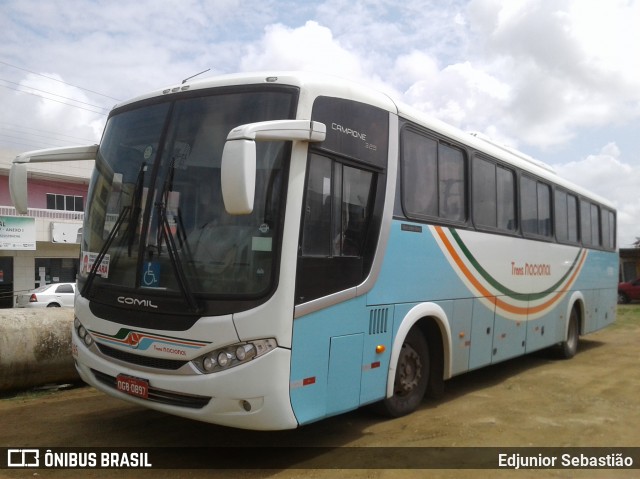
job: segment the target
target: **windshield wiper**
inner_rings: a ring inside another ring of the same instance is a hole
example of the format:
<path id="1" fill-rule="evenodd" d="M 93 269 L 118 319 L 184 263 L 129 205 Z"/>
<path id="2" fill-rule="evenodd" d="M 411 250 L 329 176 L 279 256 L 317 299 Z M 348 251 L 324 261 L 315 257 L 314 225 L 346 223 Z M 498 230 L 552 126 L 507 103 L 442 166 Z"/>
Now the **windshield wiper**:
<path id="1" fill-rule="evenodd" d="M 172 191 L 173 184 L 175 156 L 171 162 L 167 176 L 159 196 L 161 201 L 156 204 L 158 211 L 158 220 L 157 253 L 160 257 L 162 250 L 162 238 L 166 241 L 167 250 L 180 290 L 187 304 L 192 312 L 198 312 L 200 309 L 193 293 L 191 290 L 178 254 L 178 250 L 175 243 L 167 215 L 167 206 L 169 199 L 169 192 Z M 178 215 L 178 228 L 182 227 L 180 215 Z M 178 231 L 178 237 L 181 243 L 180 231 Z M 187 251 L 189 255 L 191 251 Z"/>
<path id="2" fill-rule="evenodd" d="M 179 287 L 184 298 L 192 312 L 198 312 L 200 309 L 194 296 L 189 286 L 189 284 L 177 253 L 177 248 L 171 232 L 169 221 L 166 214 L 166 209 L 163 205 L 162 210 L 162 215 L 160 219 L 161 223 L 160 227 L 161 233 L 165 240 L 167 245 L 167 250 Z M 158 254 L 160 254 L 160 244 L 158 247 Z"/>

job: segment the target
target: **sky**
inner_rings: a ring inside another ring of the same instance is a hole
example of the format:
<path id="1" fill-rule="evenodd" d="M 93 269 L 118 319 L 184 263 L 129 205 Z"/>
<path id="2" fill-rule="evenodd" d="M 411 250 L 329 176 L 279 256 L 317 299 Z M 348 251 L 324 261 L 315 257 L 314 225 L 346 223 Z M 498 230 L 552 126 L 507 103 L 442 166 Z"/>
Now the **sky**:
<path id="1" fill-rule="evenodd" d="M 318 71 L 344 77 L 383 91 L 395 98 L 466 131 L 479 132 L 552 165 L 560 175 L 610 200 L 618 210 L 618 246 L 629 247 L 640 234 L 640 0 L 387 0 L 135 0 L 0 0 L 0 161 L 26 150 L 98 142 L 109 110 L 123 100 L 173 84 L 208 69 L 200 78 L 235 72 L 274 70 Z"/>

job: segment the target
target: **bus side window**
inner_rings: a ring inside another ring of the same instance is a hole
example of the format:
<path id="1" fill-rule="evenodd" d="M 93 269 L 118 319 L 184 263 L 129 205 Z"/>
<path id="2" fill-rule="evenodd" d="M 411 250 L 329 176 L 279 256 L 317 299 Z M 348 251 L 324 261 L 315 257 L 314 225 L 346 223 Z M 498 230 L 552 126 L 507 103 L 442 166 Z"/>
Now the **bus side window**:
<path id="1" fill-rule="evenodd" d="M 427 138 L 407 129 L 403 134 L 402 170 L 403 192 L 403 205 L 409 217 L 437 217 L 438 211 L 437 141 Z"/>
<path id="2" fill-rule="evenodd" d="M 550 187 L 548 184 L 523 176 L 520 183 L 521 188 L 520 193 L 522 213 L 522 229 L 525 236 L 530 234 L 539 236 L 550 237 L 552 233 L 551 222 L 551 200 Z"/>
<path id="3" fill-rule="evenodd" d="M 602 232 L 602 241 L 603 247 L 610 250 L 615 248 L 615 217 L 612 211 L 603 208 L 602 211 L 601 220 L 602 224 L 601 228 Z"/>
<path id="4" fill-rule="evenodd" d="M 355 286 L 363 280 L 365 275 L 364 251 L 373 205 L 373 194 L 376 176 L 373 172 L 345 165 L 329 158 L 316 154 L 311 154 L 304 203 L 297 282 L 296 298 L 298 303 L 307 301 Z"/>
<path id="5" fill-rule="evenodd" d="M 303 256 L 330 256 L 331 217 L 332 208 L 331 199 L 331 189 L 332 163 L 330 159 L 314 155 L 310 162 L 303 216 L 304 225 L 301 248 Z"/>
<path id="6" fill-rule="evenodd" d="M 404 129 L 401 139 L 402 147 L 401 155 L 402 167 L 402 205 L 407 217 L 419 220 L 428 220 L 435 218 L 461 223 L 467 220 L 466 175 L 466 157 L 461 149 L 445 144 L 409 129 Z"/>
<path id="7" fill-rule="evenodd" d="M 466 220 L 465 171 L 465 159 L 461 150 L 441 143 L 438 146 L 439 210 L 439 217 L 448 220 L 461 222 Z"/>
<path id="8" fill-rule="evenodd" d="M 318 155 L 312 155 L 309 170 L 304 211 L 304 222 L 301 246 L 302 256 L 361 256 L 370 214 L 370 199 L 373 181 L 373 173 L 344 165 Z"/>
<path id="9" fill-rule="evenodd" d="M 371 192 L 373 176 L 371 172 L 345 166 L 342 169 L 342 185 L 336 185 L 341 191 L 341 201 L 339 201 L 341 212 L 340 230 L 336 232 L 339 240 L 338 244 L 334 243 L 334 254 L 342 256 L 361 256 L 368 224 Z"/>

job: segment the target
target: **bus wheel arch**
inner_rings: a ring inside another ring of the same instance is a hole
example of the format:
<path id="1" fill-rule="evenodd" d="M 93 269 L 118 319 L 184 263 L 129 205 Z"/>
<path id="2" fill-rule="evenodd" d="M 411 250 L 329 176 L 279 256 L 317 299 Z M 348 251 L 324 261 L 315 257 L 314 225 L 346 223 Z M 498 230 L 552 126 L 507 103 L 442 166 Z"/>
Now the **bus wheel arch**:
<path id="1" fill-rule="evenodd" d="M 395 417 L 410 413 L 419 405 L 425 395 L 435 398 L 441 398 L 444 392 L 444 380 L 449 374 L 450 331 L 445 313 L 439 306 L 431 303 L 425 303 L 414 307 L 403 319 L 396 334 L 392 348 L 387 381 L 387 392 L 386 397 L 382 402 L 384 412 Z M 404 399 L 397 394 L 403 391 L 403 384 L 397 382 L 407 381 L 407 377 L 411 375 L 416 359 L 415 354 L 426 356 L 418 361 L 426 370 L 420 373 L 424 384 L 416 385 L 415 396 L 409 401 Z"/>
<path id="2" fill-rule="evenodd" d="M 430 374 L 430 354 L 427 340 L 419 327 L 413 327 L 405 337 L 398 353 L 398 357 L 392 382 L 392 394 L 384 399 L 377 405 L 379 410 L 390 417 L 398 417 L 406 415 L 414 411 L 421 403 L 425 395 L 428 386 Z"/>

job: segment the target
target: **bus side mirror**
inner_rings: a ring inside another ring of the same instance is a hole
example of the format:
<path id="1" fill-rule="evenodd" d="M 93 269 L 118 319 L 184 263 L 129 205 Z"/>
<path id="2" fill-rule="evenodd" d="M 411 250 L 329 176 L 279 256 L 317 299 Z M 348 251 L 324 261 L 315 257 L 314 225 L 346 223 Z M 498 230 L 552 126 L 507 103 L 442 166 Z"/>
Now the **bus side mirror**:
<path id="1" fill-rule="evenodd" d="M 276 120 L 242 125 L 235 128 L 229 133 L 223 151 L 221 166 L 221 189 L 226 211 L 230 214 L 237 215 L 243 215 L 252 213 L 254 205 L 256 173 L 256 141 L 296 141 L 319 142 L 324 141 L 326 134 L 326 126 L 318 122 L 306 120 Z"/>
<path id="2" fill-rule="evenodd" d="M 255 191 L 256 167 L 256 146 L 254 140 L 239 139 L 225 142 L 223 153 L 221 171 L 222 193 L 226 211 L 233 215 L 242 215 L 249 214 L 253 211 Z"/>
<path id="3" fill-rule="evenodd" d="M 38 163 L 64 161 L 94 160 L 97 154 L 98 145 L 86 145 L 81 146 L 54 148 L 49 149 L 32 151 L 20 154 L 14 160 L 11 167 L 9 179 L 10 195 L 16 211 L 20 214 L 26 214 L 28 210 L 27 169 L 27 164 L 32 163 Z"/>
<path id="4" fill-rule="evenodd" d="M 27 177 L 27 168 L 25 163 L 13 163 L 10 170 L 9 181 L 10 196 L 13 204 L 19 214 L 27 214 L 28 210 L 28 200 Z"/>

